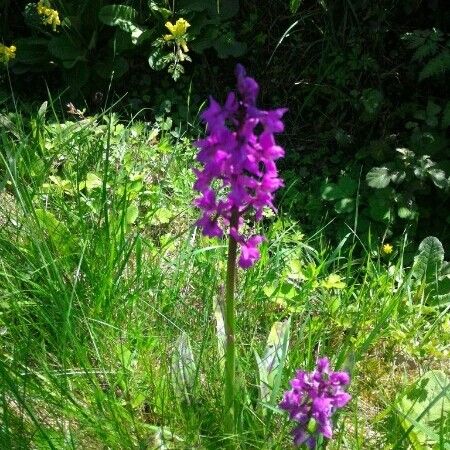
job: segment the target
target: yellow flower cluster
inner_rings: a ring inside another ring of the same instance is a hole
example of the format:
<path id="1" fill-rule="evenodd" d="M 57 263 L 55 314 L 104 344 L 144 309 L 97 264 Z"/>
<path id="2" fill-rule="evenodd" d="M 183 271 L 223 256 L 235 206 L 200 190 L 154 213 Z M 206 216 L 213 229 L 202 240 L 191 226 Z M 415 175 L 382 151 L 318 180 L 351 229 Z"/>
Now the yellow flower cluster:
<path id="1" fill-rule="evenodd" d="M 184 19 L 180 17 L 174 25 L 170 22 L 166 22 L 165 26 L 171 34 L 164 35 L 164 39 L 167 41 L 174 40 L 182 49 L 185 53 L 189 51 L 186 41 L 185 36 L 186 38 L 187 29 L 191 25 Z"/>
<path id="2" fill-rule="evenodd" d="M 51 8 L 47 6 L 44 0 L 40 0 L 36 6 L 37 8 L 37 12 L 42 18 L 44 23 L 52 26 L 53 31 L 56 31 L 56 27 L 61 24 L 58 11 Z"/>
<path id="3" fill-rule="evenodd" d="M 0 62 L 6 64 L 10 61 L 10 60 L 15 58 L 16 46 L 12 45 L 8 47 L 0 43 Z"/>

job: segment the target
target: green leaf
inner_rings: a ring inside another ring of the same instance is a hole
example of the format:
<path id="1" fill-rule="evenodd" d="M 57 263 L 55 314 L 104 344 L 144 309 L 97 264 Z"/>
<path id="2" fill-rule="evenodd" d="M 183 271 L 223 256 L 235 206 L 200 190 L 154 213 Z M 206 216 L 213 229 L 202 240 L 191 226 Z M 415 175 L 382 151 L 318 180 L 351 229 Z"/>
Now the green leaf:
<path id="1" fill-rule="evenodd" d="M 115 79 L 119 79 L 128 71 L 129 67 L 128 63 L 125 58 L 120 56 L 116 56 L 103 61 L 97 61 L 94 67 L 95 70 L 98 75 L 103 78 L 109 80 L 110 80 L 113 73 Z"/>
<path id="2" fill-rule="evenodd" d="M 44 119 L 47 111 L 48 105 L 48 101 L 44 101 L 39 108 L 38 112 L 38 116 L 40 119 Z"/>
<path id="3" fill-rule="evenodd" d="M 156 225 L 167 224 L 169 223 L 173 216 L 173 214 L 169 209 L 165 208 L 161 208 L 157 209 L 153 216 L 151 221 L 152 225 Z"/>
<path id="4" fill-rule="evenodd" d="M 384 222 L 390 220 L 391 216 L 391 212 L 392 200 L 390 194 L 387 190 L 379 190 L 369 197 L 369 211 L 371 218 L 375 220 Z"/>
<path id="5" fill-rule="evenodd" d="M 15 44 L 17 48 L 17 54 L 15 60 L 15 62 L 21 63 L 32 66 L 38 65 L 46 63 L 50 55 L 49 54 L 48 47 L 49 43 L 48 39 L 42 38 L 38 38 L 34 37 L 32 38 L 27 38 L 17 39 Z"/>
<path id="6" fill-rule="evenodd" d="M 442 243 L 436 237 L 430 236 L 427 237 L 420 243 L 417 256 L 414 258 L 414 262 L 412 270 L 412 275 L 415 279 L 422 280 L 434 280 L 442 265 L 444 260 L 444 249 Z"/>
<path id="7" fill-rule="evenodd" d="M 42 229 L 45 230 L 49 238 L 53 243 L 55 247 L 62 255 L 66 256 L 72 252 L 75 242 L 70 231 L 64 223 L 58 220 L 52 212 L 42 209 L 36 209 L 35 212 L 37 220 Z"/>
<path id="8" fill-rule="evenodd" d="M 154 48 L 148 59 L 149 66 L 154 70 L 158 71 L 163 69 L 167 66 L 169 62 L 166 54 L 163 50 L 163 48 L 158 46 L 159 47 Z"/>
<path id="9" fill-rule="evenodd" d="M 340 199 L 335 203 L 334 207 L 335 211 L 339 214 L 350 213 L 354 210 L 355 206 L 355 200 L 350 198 L 342 198 L 344 199 Z"/>
<path id="10" fill-rule="evenodd" d="M 185 400 L 189 405 L 191 401 L 192 391 L 194 386 L 197 369 L 189 337 L 184 331 L 179 337 L 176 343 L 175 351 L 172 358 L 172 378 L 174 386 L 174 390 L 179 400 Z"/>
<path id="11" fill-rule="evenodd" d="M 149 7 L 151 11 L 153 14 L 158 16 L 165 22 L 171 17 L 172 13 L 173 12 L 168 9 L 160 6 L 155 1 L 151 0 L 149 2 Z"/>
<path id="12" fill-rule="evenodd" d="M 341 290 L 339 289 L 344 289 L 346 286 L 345 282 L 343 282 L 341 277 L 337 274 L 330 274 L 326 279 L 321 282 L 321 286 L 326 289 L 328 290 L 332 289 L 336 289 Z"/>
<path id="13" fill-rule="evenodd" d="M 81 190 L 85 188 L 89 192 L 93 190 L 102 186 L 102 180 L 94 173 L 89 172 L 86 176 L 86 180 L 82 182 L 80 182 L 79 186 L 79 190 Z"/>
<path id="14" fill-rule="evenodd" d="M 47 184 L 42 186 L 48 186 L 50 189 L 50 193 L 52 187 L 61 193 L 64 193 L 69 195 L 73 195 L 73 188 L 72 184 L 70 180 L 62 179 L 59 177 L 54 175 L 50 175 L 49 179 L 52 183 L 51 185 Z"/>
<path id="15" fill-rule="evenodd" d="M 369 186 L 373 188 L 380 189 L 384 188 L 388 186 L 390 182 L 390 170 L 386 167 L 374 167 L 368 172 L 366 176 L 366 180 Z"/>
<path id="16" fill-rule="evenodd" d="M 186 444 L 182 438 L 175 434 L 167 426 L 160 427 L 153 425 L 148 425 L 148 428 L 152 433 L 148 441 L 148 448 L 151 449 L 165 450 L 174 449 L 185 448 L 189 448 Z"/>
<path id="17" fill-rule="evenodd" d="M 326 200 L 331 201 L 338 199 L 341 193 L 339 189 L 338 188 L 336 183 L 327 183 L 323 188 L 321 193 L 322 199 Z"/>
<path id="18" fill-rule="evenodd" d="M 137 19 L 138 15 L 137 11 L 133 8 L 129 6 L 123 5 L 105 5 L 100 9 L 99 14 L 99 20 L 103 23 L 110 26 L 118 26 L 126 31 L 129 31 L 124 28 L 134 25 L 135 20 Z"/>
<path id="19" fill-rule="evenodd" d="M 372 115 L 377 113 L 381 107 L 382 102 L 383 98 L 382 93 L 376 89 L 371 88 L 363 90 L 361 97 L 361 101 L 365 110 L 368 114 Z"/>
<path id="20" fill-rule="evenodd" d="M 127 208 L 125 217 L 126 219 L 126 223 L 129 224 L 134 224 L 137 219 L 139 215 L 139 210 L 137 206 L 138 205 L 132 204 Z"/>
<path id="21" fill-rule="evenodd" d="M 437 370 L 432 370 L 423 375 L 420 379 L 416 381 L 406 394 L 401 397 L 398 402 L 398 409 L 401 415 L 400 421 L 405 430 L 405 434 L 413 444 L 415 449 L 431 448 L 440 441 L 440 435 L 442 435 L 442 430 L 448 430 L 450 409 L 450 381 L 444 372 Z"/>
<path id="22" fill-rule="evenodd" d="M 230 32 L 224 35 L 220 35 L 218 39 L 212 41 L 212 45 L 217 52 L 219 58 L 226 58 L 232 56 L 236 58 L 241 56 L 246 53 L 247 48 L 247 44 L 239 42 L 235 40 L 234 33 Z"/>
<path id="23" fill-rule="evenodd" d="M 290 283 L 284 281 L 277 285 L 273 284 L 264 286 L 263 290 L 266 296 L 277 304 L 283 307 L 286 307 L 290 301 L 294 299 L 298 294 L 298 292 L 294 285 Z"/>
<path id="24" fill-rule="evenodd" d="M 231 18 L 239 12 L 239 0 L 221 0 L 217 1 L 205 0 L 178 0 L 177 5 L 177 9 L 183 9 L 190 12 L 192 11 L 205 12 L 211 17 L 222 22 Z"/>
<path id="25" fill-rule="evenodd" d="M 302 2 L 302 0 L 290 0 L 290 9 L 292 13 L 295 13 L 298 9 L 300 6 Z"/>
<path id="26" fill-rule="evenodd" d="M 267 341 L 266 347 L 262 359 L 255 351 L 259 372 L 259 378 L 260 400 L 267 403 L 273 404 L 277 394 L 276 390 L 279 386 L 289 343 L 290 326 L 291 322 L 289 318 L 288 320 L 281 322 L 275 322 L 272 326 Z"/>
<path id="27" fill-rule="evenodd" d="M 411 207 L 410 207 L 403 205 L 399 207 L 397 212 L 399 217 L 403 219 L 409 220 L 413 220 L 417 217 L 417 213 L 416 210 Z"/>
<path id="28" fill-rule="evenodd" d="M 443 189 L 447 188 L 449 185 L 449 180 L 448 180 L 444 171 L 440 169 L 436 168 L 432 168 L 428 170 L 428 173 L 431 178 L 433 182 L 438 188 Z"/>
<path id="29" fill-rule="evenodd" d="M 86 60 L 86 50 L 78 46 L 79 42 L 75 40 L 68 35 L 62 35 L 60 36 L 53 36 L 50 41 L 48 47 L 51 54 L 62 61 L 65 68 L 70 69 L 74 67 L 77 62 Z"/>
<path id="30" fill-rule="evenodd" d="M 222 308 L 221 304 L 217 301 L 215 297 L 214 297 L 213 301 L 214 315 L 216 323 L 216 330 L 217 344 L 220 364 L 223 370 L 224 369 L 225 357 L 226 340 L 225 325 Z"/>
<path id="31" fill-rule="evenodd" d="M 441 76 L 450 70 L 450 50 L 445 50 L 440 53 L 428 61 L 428 62 L 421 71 L 419 75 L 419 82 L 429 78 L 437 76 Z"/>
<path id="32" fill-rule="evenodd" d="M 328 183 L 323 186 L 321 195 L 324 200 L 329 200 L 348 199 L 352 197 L 356 193 L 357 189 L 357 183 L 354 179 L 349 176 L 343 176 L 339 177 L 338 183 Z"/>

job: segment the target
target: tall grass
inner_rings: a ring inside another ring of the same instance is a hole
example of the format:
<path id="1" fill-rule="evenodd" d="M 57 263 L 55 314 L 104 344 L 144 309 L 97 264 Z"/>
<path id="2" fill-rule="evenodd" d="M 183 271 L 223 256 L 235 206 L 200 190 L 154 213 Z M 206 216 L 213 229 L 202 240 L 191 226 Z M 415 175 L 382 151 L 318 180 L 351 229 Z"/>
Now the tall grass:
<path id="1" fill-rule="evenodd" d="M 0 164 L 0 343 L 0 448 L 113 448 L 224 448 L 222 391 L 223 367 L 218 339 L 220 335 L 220 307 L 223 302 L 226 244 L 203 239 L 192 225 L 196 214 L 191 207 L 193 150 L 187 137 L 175 137 L 145 123 L 131 122 L 124 127 L 113 114 L 58 123 L 44 108 L 29 121 L 17 114 L 3 117 L 0 133 L 2 144 Z M 350 233 L 335 250 L 324 244 L 320 233 L 310 239 L 302 235 L 300 226 L 282 213 L 290 207 L 282 204 L 278 218 L 268 218 L 264 225 L 268 239 L 256 268 L 239 274 L 237 305 L 237 382 L 241 385 L 236 445 L 241 448 L 274 449 L 290 448 L 289 424 L 276 406 L 289 379 L 298 367 L 312 368 L 318 355 L 330 355 L 334 366 L 351 371 L 353 402 L 339 417 L 335 437 L 328 448 L 408 448 L 414 426 L 405 432 L 398 406 L 399 395 L 424 371 L 444 367 L 449 335 L 448 319 L 443 309 L 429 307 L 423 286 L 413 285 L 408 275 L 411 262 L 403 260 L 408 241 L 391 256 L 382 255 L 375 237 L 369 248 Z M 272 323 L 291 318 L 289 345 L 272 404 L 260 401 L 258 370 L 255 353 L 262 354 Z M 440 426 L 438 448 L 445 448 L 445 426 Z"/>

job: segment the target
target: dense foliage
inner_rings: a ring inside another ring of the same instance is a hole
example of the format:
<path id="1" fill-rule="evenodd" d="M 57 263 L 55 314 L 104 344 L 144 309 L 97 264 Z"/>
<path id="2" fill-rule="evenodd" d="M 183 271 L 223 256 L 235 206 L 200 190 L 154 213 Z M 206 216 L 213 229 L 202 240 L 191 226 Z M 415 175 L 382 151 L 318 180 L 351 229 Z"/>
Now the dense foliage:
<path id="1" fill-rule="evenodd" d="M 134 1 L 118 4 L 106 0 L 86 1 L 59 0 L 39 2 L 59 14 L 55 23 L 39 12 L 38 3 L 3 1 L 1 40 L 18 48 L 9 68 L 14 84 L 42 79 L 35 72 L 43 73 L 50 87 L 60 89 L 70 101 L 83 101 L 91 111 L 104 105 L 110 88 L 119 95 L 128 93 L 122 105 L 135 111 L 148 108 L 165 109 L 177 121 L 186 118 L 203 100 L 206 86 L 215 87 L 217 93 L 230 82 L 227 68 L 232 58 L 244 59 L 262 82 L 264 101 L 289 105 L 287 146 L 289 150 L 285 172 L 290 188 L 287 194 L 294 200 L 292 213 L 309 229 L 313 229 L 324 219 L 338 218 L 328 229 L 331 236 L 344 236 L 350 229 L 365 237 L 369 230 L 380 238 L 396 239 L 407 228 L 410 235 L 424 236 L 430 233 L 438 235 L 447 243 L 449 238 L 448 194 L 450 182 L 449 141 L 450 111 L 448 79 L 450 68 L 450 14 L 444 2 L 432 1 L 314 1 L 302 2 L 264 1 L 252 4 L 235 0 L 227 2 L 189 1 Z M 4 74 L 3 98 L 9 88 Z M 184 100 L 188 91 L 190 100 Z"/>

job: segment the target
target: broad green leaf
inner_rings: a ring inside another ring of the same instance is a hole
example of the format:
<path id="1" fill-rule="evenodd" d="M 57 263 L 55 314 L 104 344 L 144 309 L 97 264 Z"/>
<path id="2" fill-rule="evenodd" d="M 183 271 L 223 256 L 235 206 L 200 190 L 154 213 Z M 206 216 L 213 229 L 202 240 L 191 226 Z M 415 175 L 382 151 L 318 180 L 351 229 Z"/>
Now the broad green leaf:
<path id="1" fill-rule="evenodd" d="M 227 58 L 231 56 L 236 58 L 244 55 L 247 49 L 247 45 L 244 43 L 236 41 L 234 33 L 230 33 L 220 36 L 219 39 L 212 41 L 212 45 L 217 52 L 218 58 Z"/>
<path id="2" fill-rule="evenodd" d="M 153 215 L 151 222 L 152 225 L 156 225 L 167 224 L 169 223 L 173 216 L 173 214 L 169 209 L 165 208 L 160 208 L 156 210 L 156 211 Z"/>
<path id="3" fill-rule="evenodd" d="M 388 168 L 384 167 L 374 167 L 368 172 L 366 176 L 366 180 L 369 186 L 373 188 L 380 189 L 384 188 L 388 186 L 390 182 L 390 172 Z"/>
<path id="4" fill-rule="evenodd" d="M 138 205 L 132 204 L 127 208 L 126 213 L 126 223 L 130 225 L 135 223 L 139 215 L 139 210 L 137 206 Z"/>
<path id="5" fill-rule="evenodd" d="M 428 78 L 437 76 L 441 76 L 450 70 L 450 50 L 445 49 L 427 62 L 423 68 L 420 72 L 419 77 L 419 81 L 422 81 Z"/>
<path id="6" fill-rule="evenodd" d="M 354 210 L 355 206 L 355 200 L 350 198 L 342 198 L 344 199 L 340 199 L 335 203 L 334 208 L 337 213 L 340 214 L 350 213 Z"/>
<path id="7" fill-rule="evenodd" d="M 79 190 L 81 190 L 85 188 L 89 192 L 93 190 L 102 186 L 102 180 L 94 173 L 89 172 L 86 176 L 86 180 L 79 183 Z"/>
<path id="8" fill-rule="evenodd" d="M 412 151 L 406 148 L 396 148 L 396 151 L 401 155 L 400 158 L 401 159 L 405 161 L 411 162 L 415 157 L 415 153 Z"/>
<path id="9" fill-rule="evenodd" d="M 321 194 L 323 199 L 326 200 L 350 199 L 356 194 L 357 188 L 357 183 L 354 179 L 349 176 L 341 176 L 337 183 L 328 183 L 322 188 L 322 192 Z"/>
<path id="10" fill-rule="evenodd" d="M 340 190 L 338 188 L 336 183 L 327 183 L 323 188 L 321 194 L 322 198 L 325 200 L 332 201 L 338 199 L 340 194 Z"/>
<path id="11" fill-rule="evenodd" d="M 44 101 L 39 108 L 38 113 L 39 118 L 44 118 L 47 110 L 48 105 L 48 101 Z"/>
<path id="12" fill-rule="evenodd" d="M 444 249 L 442 243 L 436 237 L 431 236 L 427 237 L 420 243 L 417 256 L 414 258 L 414 262 L 412 270 L 412 276 L 418 280 L 424 280 L 422 279 L 433 281 L 439 272 L 444 260 Z"/>
<path id="13" fill-rule="evenodd" d="M 281 282 L 280 284 L 276 284 L 268 285 L 264 286 L 263 290 L 267 297 L 271 300 L 283 307 L 286 307 L 298 294 L 297 288 L 291 284 L 287 282 Z"/>
<path id="14" fill-rule="evenodd" d="M 158 46 L 153 49 L 148 59 L 149 66 L 154 70 L 158 70 L 158 71 L 163 69 L 167 66 L 168 62 L 166 54 L 164 53 L 163 48 Z"/>
<path id="15" fill-rule="evenodd" d="M 37 220 L 40 225 L 54 245 L 55 247 L 62 255 L 67 256 L 71 253 L 75 245 L 75 241 L 70 231 L 64 223 L 58 220 L 52 212 L 44 209 L 36 209 L 35 212 Z"/>
<path id="16" fill-rule="evenodd" d="M 69 180 L 61 179 L 61 178 L 57 176 L 51 175 L 48 179 L 53 183 L 51 184 L 43 185 L 43 187 L 47 186 L 51 189 L 52 188 L 69 195 L 73 195 L 73 188 L 72 184 Z"/>
<path id="17" fill-rule="evenodd" d="M 372 219 L 379 221 L 385 221 L 389 220 L 391 216 L 391 212 L 392 200 L 389 193 L 385 190 L 380 190 L 373 193 L 369 198 L 369 212 Z"/>
<path id="18" fill-rule="evenodd" d="M 393 170 L 395 171 L 391 171 L 390 176 L 391 181 L 395 184 L 399 184 L 403 182 L 405 180 L 406 176 L 406 172 L 402 170 Z"/>
<path id="19" fill-rule="evenodd" d="M 138 408 L 142 406 L 147 398 L 145 394 L 141 392 L 138 392 L 137 394 L 133 396 L 130 403 L 133 408 Z"/>
<path id="20" fill-rule="evenodd" d="M 350 176 L 348 176 L 344 175 L 339 178 L 337 186 L 342 195 L 341 198 L 354 196 L 352 195 L 356 194 L 356 193 L 358 185 L 357 181 L 355 180 Z"/>
<path id="21" fill-rule="evenodd" d="M 448 187 L 449 185 L 449 180 L 448 180 L 444 171 L 440 169 L 434 168 L 428 169 L 428 173 L 432 180 L 435 185 L 439 188 L 444 189 Z"/>
<path id="22" fill-rule="evenodd" d="M 85 60 L 86 51 L 78 45 L 80 43 L 73 38 L 69 36 L 64 34 L 64 35 L 52 37 L 49 43 L 48 47 L 51 54 L 62 61 L 65 68 L 70 69 L 74 67 L 77 62 Z"/>
<path id="23" fill-rule="evenodd" d="M 434 444 L 439 443 L 439 436 L 442 430 L 448 430 L 450 414 L 450 381 L 444 372 L 437 370 L 433 370 L 428 372 L 415 382 L 411 389 L 399 399 L 398 408 L 401 415 L 401 422 L 407 434 L 415 449 L 432 448 Z"/>
<path id="24" fill-rule="evenodd" d="M 302 270 L 302 264 L 300 260 L 298 259 L 293 259 L 289 261 L 288 266 L 289 270 L 288 274 L 288 278 L 292 280 L 299 281 L 304 281 L 307 279 Z"/>
<path id="25" fill-rule="evenodd" d="M 94 69 L 99 76 L 105 79 L 110 80 L 112 75 L 114 75 L 114 79 L 119 79 L 128 71 L 129 67 L 128 63 L 125 58 L 120 56 L 116 56 L 99 61 L 95 64 Z"/>
<path id="26" fill-rule="evenodd" d="M 237 14 L 239 10 L 239 0 L 191 0 L 178 0 L 177 6 L 180 10 L 204 12 L 213 18 L 221 21 L 228 20 Z"/>
<path id="27" fill-rule="evenodd" d="M 18 39 L 15 43 L 17 48 L 17 52 L 15 62 L 21 63 L 32 66 L 43 64 L 47 63 L 47 60 L 50 55 L 48 49 L 49 43 L 48 39 L 44 38 L 31 37 L 27 38 Z"/>
<path id="28" fill-rule="evenodd" d="M 133 8 L 129 6 L 123 5 L 105 5 L 100 9 L 99 14 L 99 20 L 103 23 L 110 26 L 118 26 L 128 32 L 128 30 L 123 28 L 128 26 L 133 25 L 138 15 L 137 11 Z"/>
<path id="29" fill-rule="evenodd" d="M 411 207 L 405 206 L 403 205 L 399 207 L 397 212 L 399 217 L 403 219 L 410 220 L 414 220 L 417 216 L 417 212 Z"/>
<path id="30" fill-rule="evenodd" d="M 321 286 L 326 289 L 328 290 L 333 289 L 344 289 L 346 286 L 345 282 L 343 282 L 341 277 L 337 274 L 330 274 L 326 279 L 321 282 Z"/>
<path id="31" fill-rule="evenodd" d="M 152 13 L 156 15 L 159 15 L 164 22 L 168 20 L 171 16 L 173 12 L 168 9 L 158 5 L 157 1 L 150 0 L 148 5 Z"/>

